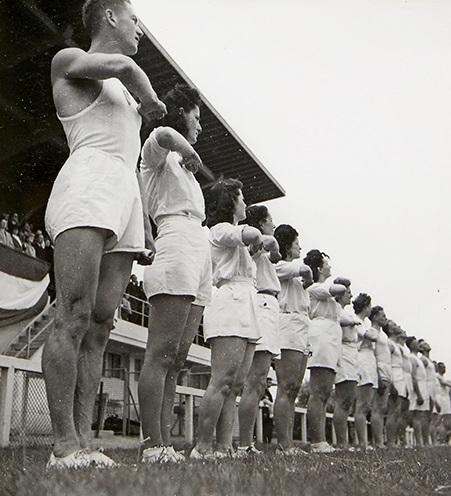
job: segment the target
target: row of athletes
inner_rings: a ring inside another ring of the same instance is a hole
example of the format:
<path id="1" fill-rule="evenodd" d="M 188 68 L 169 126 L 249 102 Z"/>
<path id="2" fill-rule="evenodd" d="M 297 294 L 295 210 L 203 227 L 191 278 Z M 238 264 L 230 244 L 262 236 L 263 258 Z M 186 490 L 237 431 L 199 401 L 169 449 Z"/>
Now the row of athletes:
<path id="1" fill-rule="evenodd" d="M 79 468 L 87 465 L 114 466 L 114 462 L 102 452 L 90 449 L 92 415 L 101 373 L 102 358 L 118 305 L 128 282 L 134 260 L 149 265 L 144 272 L 144 287 L 151 306 L 148 342 L 138 390 L 144 442 L 143 462 L 178 461 L 184 458 L 170 446 L 170 426 L 177 378 L 205 310 L 204 328 L 211 345 L 211 379 L 201 407 L 197 444 L 191 455 L 202 458 L 223 456 L 230 452 L 236 397 L 245 383 L 240 412 L 243 452 L 253 451 L 251 437 L 259 396 L 272 356 L 281 349 L 277 370 L 280 393 L 275 407 L 281 449 L 288 453 L 292 447 L 293 401 L 307 361 L 307 335 L 312 346 L 312 390 L 308 417 L 310 436 L 318 451 L 324 450 L 325 400 L 334 382 L 335 368 L 326 365 L 338 355 L 341 333 L 334 297 L 344 296 L 348 289 L 343 280 L 327 289 L 323 284 L 330 274 L 329 258 L 317 250 L 310 252 L 304 264 L 296 262 L 300 251 L 294 230 L 280 231 L 279 243 L 265 231 L 273 223 L 268 215 L 256 223 L 238 224 L 247 217 L 240 182 L 231 179 L 217 182 L 204 197 L 196 176 L 203 163 L 193 147 L 201 131 L 199 93 L 193 88 L 177 85 L 160 101 L 144 71 L 129 56 L 136 54 L 142 33 L 135 11 L 128 0 L 87 0 L 82 9 L 83 22 L 92 40 L 88 51 L 69 47 L 55 54 L 51 69 L 52 92 L 57 114 L 65 132 L 71 153 L 55 180 L 46 210 L 46 228 L 55 245 L 54 260 L 57 300 L 54 330 L 44 348 L 42 362 L 54 439 L 48 468 Z M 274 350 L 265 337 L 265 327 L 276 330 L 279 317 L 282 338 Z M 142 118 L 153 120 L 154 127 L 141 150 L 140 133 Z M 273 282 L 278 287 L 256 289 L 254 282 L 256 276 Z M 274 276 L 274 265 L 279 249 L 285 271 Z M 152 239 L 149 215 L 157 226 L 157 239 Z M 218 440 L 214 451 L 211 445 L 214 429 Z M 212 300 L 212 283 L 217 289 Z"/>

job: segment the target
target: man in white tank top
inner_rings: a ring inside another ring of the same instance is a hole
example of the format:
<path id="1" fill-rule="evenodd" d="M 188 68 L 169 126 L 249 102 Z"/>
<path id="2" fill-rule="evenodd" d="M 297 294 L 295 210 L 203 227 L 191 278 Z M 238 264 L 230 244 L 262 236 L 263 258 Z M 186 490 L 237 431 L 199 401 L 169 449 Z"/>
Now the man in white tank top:
<path id="1" fill-rule="evenodd" d="M 101 375 L 103 354 L 113 323 L 114 312 L 119 305 L 130 275 L 133 260 L 154 244 L 150 235 L 144 233 L 144 216 L 136 170 L 140 149 L 139 133 L 141 121 L 140 115 L 159 118 L 165 114 L 165 106 L 157 97 L 147 76 L 129 56 L 136 54 L 142 33 L 136 16 L 128 0 L 87 0 L 83 7 L 83 21 L 91 37 L 91 46 L 87 52 L 77 48 L 66 48 L 57 53 L 52 61 L 51 72 L 53 96 L 58 116 L 66 132 L 70 153 L 54 184 L 46 213 L 47 230 L 55 242 L 54 260 L 57 295 L 55 328 L 48 340 L 43 353 L 43 368 L 55 442 L 48 468 L 80 468 L 89 465 L 112 466 L 112 460 L 99 452 L 88 450 L 95 397 Z M 138 106 L 129 91 L 139 98 Z"/>

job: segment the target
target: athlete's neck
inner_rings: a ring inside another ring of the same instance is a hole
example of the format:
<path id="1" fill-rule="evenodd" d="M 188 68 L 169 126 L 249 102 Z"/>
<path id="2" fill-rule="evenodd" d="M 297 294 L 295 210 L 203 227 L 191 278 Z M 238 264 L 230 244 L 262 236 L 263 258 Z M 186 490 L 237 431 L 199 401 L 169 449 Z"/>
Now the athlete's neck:
<path id="1" fill-rule="evenodd" d="M 113 54 L 111 53 L 124 54 L 117 40 L 108 38 L 94 38 L 91 42 L 90 47 L 88 51 L 90 53 L 108 53 Z"/>

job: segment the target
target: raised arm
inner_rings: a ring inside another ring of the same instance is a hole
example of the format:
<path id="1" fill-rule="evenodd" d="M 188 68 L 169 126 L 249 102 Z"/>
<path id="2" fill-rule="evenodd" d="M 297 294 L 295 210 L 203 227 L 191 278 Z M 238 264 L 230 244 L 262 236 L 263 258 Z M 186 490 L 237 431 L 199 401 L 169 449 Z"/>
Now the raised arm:
<path id="1" fill-rule="evenodd" d="M 262 246 L 262 236 L 261 232 L 257 229 L 253 227 L 246 225 L 242 231 L 242 240 L 244 244 L 250 246 L 251 248 L 258 249 Z"/>
<path id="2" fill-rule="evenodd" d="M 182 134 L 170 127 L 160 127 L 155 130 L 155 137 L 159 146 L 168 150 L 177 152 L 181 155 L 183 160 L 182 163 L 187 169 L 194 173 L 195 173 L 202 168 L 202 162 L 199 156 L 192 146 L 188 142 Z"/>
<path id="3" fill-rule="evenodd" d="M 121 81 L 128 90 L 139 98 L 141 106 L 145 109 L 152 107 L 154 111 L 164 115 L 166 111 L 165 105 L 159 100 L 146 74 L 130 57 L 120 54 L 88 53 L 78 48 L 68 48 L 62 50 L 56 54 L 52 61 L 52 83 L 55 85 L 59 79 L 86 79 L 99 81 L 115 77 Z"/>

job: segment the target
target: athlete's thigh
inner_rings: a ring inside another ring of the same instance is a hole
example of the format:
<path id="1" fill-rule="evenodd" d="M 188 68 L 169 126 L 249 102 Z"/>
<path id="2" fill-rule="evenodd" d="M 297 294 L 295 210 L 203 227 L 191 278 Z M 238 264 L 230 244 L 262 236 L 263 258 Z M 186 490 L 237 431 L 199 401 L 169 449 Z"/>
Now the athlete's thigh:
<path id="1" fill-rule="evenodd" d="M 134 253 L 124 252 L 113 252 L 103 256 L 100 267 L 100 272 L 94 313 L 96 320 L 103 321 L 113 316 L 121 301 L 130 277 L 134 257 Z"/>
<path id="2" fill-rule="evenodd" d="M 204 311 L 204 307 L 202 306 L 191 304 L 191 307 L 188 316 L 183 334 L 180 341 L 179 346 L 177 357 L 177 361 L 184 361 L 198 329 L 199 329 L 201 319 Z"/>
<path id="3" fill-rule="evenodd" d="M 235 378 L 237 372 L 241 366 L 247 349 L 247 340 L 239 337 L 217 337 L 210 340 L 211 342 L 211 346 L 212 380 L 221 380 L 221 376 L 226 374 L 230 377 Z"/>
<path id="4" fill-rule="evenodd" d="M 98 287 L 100 270 L 107 231 L 102 229 L 92 228 L 74 228 L 63 232 L 56 239 L 54 253 L 54 264 L 57 299 L 59 305 L 71 307 L 74 302 L 82 302 L 85 308 L 93 308 Z"/>

